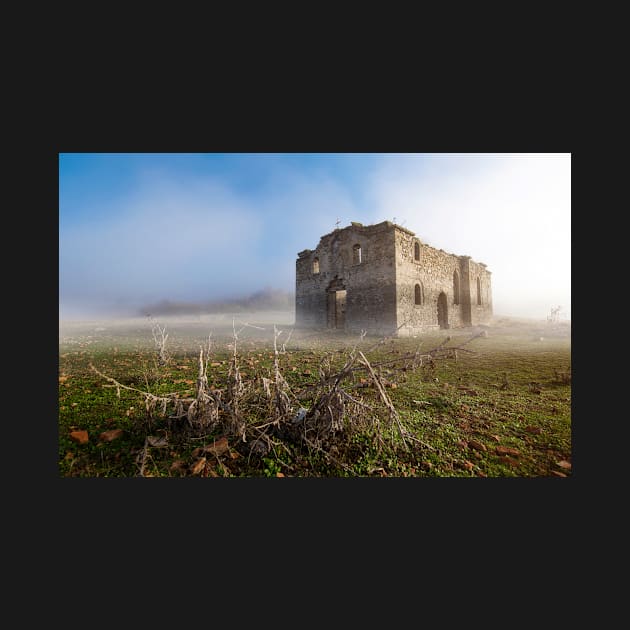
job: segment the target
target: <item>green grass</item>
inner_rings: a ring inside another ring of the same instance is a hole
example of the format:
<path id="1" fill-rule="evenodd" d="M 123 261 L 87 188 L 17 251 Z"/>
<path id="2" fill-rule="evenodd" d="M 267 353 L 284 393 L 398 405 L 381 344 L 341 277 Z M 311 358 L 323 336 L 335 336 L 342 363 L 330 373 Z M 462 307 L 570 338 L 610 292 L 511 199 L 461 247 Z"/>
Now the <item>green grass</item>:
<path id="1" fill-rule="evenodd" d="M 402 369 L 401 364 L 383 365 L 379 374 L 391 385 L 386 390 L 404 426 L 423 444 L 414 441 L 407 450 L 381 414 L 380 432 L 368 427 L 341 435 L 327 454 L 285 440 L 263 457 L 249 456 L 248 445 L 230 437 L 230 451 L 218 457 L 208 456 L 203 476 L 249 476 L 504 477 L 570 476 L 571 469 L 557 462 L 571 462 L 571 379 L 562 377 L 571 367 L 571 341 L 568 333 L 539 333 L 544 329 L 502 321 L 488 330 L 488 338 L 479 338 L 464 346 L 475 354 L 459 352 L 458 357 L 436 361 L 435 368 Z M 144 474 L 158 477 L 189 476 L 203 446 L 220 437 L 220 432 L 194 439 L 174 429 L 166 419 L 147 417 L 143 396 L 123 389 L 117 396 L 116 388 L 89 369 L 89 364 L 126 385 L 157 394 L 176 392 L 185 397 L 194 395 L 199 347 L 210 333 L 169 335 L 170 363 L 165 367 L 158 367 L 149 328 L 140 326 L 127 330 L 94 332 L 61 339 L 59 349 L 59 474 L 63 477 L 129 477 L 138 475 L 137 457 L 144 449 L 146 435 L 167 437 L 167 447 L 148 449 Z M 294 334 L 280 358 L 282 373 L 295 393 L 317 381 L 320 363 L 327 360 L 333 369 L 341 368 L 357 338 Z M 273 370 L 273 348 L 269 338 L 258 338 L 247 331 L 239 336 L 238 355 L 244 382 L 257 383 Z M 419 347 L 424 352 L 438 345 L 446 335 L 433 333 L 414 339 L 389 339 L 366 355 L 372 364 L 397 358 Z M 221 389 L 225 386 L 232 349 L 226 332 L 215 341 L 208 371 L 209 384 Z M 357 372 L 353 377 L 354 385 L 366 384 L 348 391 L 374 407 L 380 402 L 367 374 Z M 247 423 L 264 423 L 267 404 L 254 398 L 245 411 Z M 122 436 L 109 442 L 98 439 L 102 432 L 122 428 Z M 450 346 L 469 338 L 470 331 L 452 330 Z M 86 430 L 90 440 L 84 445 L 73 441 L 71 431 Z M 365 352 L 378 340 L 365 338 L 358 346 Z M 496 448 L 514 449 L 517 453 L 502 457 Z M 307 408 L 311 403 L 305 393 L 300 400 Z"/>

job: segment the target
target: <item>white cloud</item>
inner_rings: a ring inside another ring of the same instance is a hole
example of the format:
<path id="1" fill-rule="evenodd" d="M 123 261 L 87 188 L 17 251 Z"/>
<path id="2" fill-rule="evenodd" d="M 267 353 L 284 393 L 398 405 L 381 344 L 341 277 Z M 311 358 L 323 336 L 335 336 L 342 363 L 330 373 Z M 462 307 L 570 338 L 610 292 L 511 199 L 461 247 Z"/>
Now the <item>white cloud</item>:
<path id="1" fill-rule="evenodd" d="M 373 180 L 371 192 L 375 221 L 396 218 L 396 223 L 402 223 L 431 245 L 456 254 L 466 254 L 487 265 L 492 274 L 495 313 L 539 317 L 547 316 L 551 307 L 562 305 L 567 317 L 570 312 L 571 274 L 570 155 L 477 156 L 433 156 L 429 158 L 390 158 Z"/>

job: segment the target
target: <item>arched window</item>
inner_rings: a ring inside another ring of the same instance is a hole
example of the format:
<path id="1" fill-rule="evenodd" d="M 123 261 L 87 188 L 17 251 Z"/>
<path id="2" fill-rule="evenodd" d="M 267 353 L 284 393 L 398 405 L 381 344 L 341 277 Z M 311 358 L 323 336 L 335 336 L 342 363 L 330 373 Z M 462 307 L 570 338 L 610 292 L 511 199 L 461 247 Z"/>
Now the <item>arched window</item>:
<path id="1" fill-rule="evenodd" d="M 414 245 L 414 259 L 415 261 L 419 261 L 420 259 L 420 246 L 418 242 L 415 242 Z"/>
<path id="2" fill-rule="evenodd" d="M 313 274 L 319 274 L 320 272 L 319 263 L 319 259 L 316 257 L 315 259 L 314 257 L 312 269 Z"/>
<path id="3" fill-rule="evenodd" d="M 353 247 L 353 265 L 357 265 L 362 263 L 362 252 L 361 245 L 356 243 Z"/>
<path id="4" fill-rule="evenodd" d="M 453 275 L 453 291 L 454 295 L 453 302 L 457 306 L 460 302 L 460 286 L 459 275 L 456 270 Z"/>
<path id="5" fill-rule="evenodd" d="M 479 277 L 477 277 L 477 304 L 480 305 L 482 304 L 481 289 L 481 282 Z"/>
<path id="6" fill-rule="evenodd" d="M 415 305 L 420 305 L 424 304 L 424 291 L 422 283 L 420 283 L 415 285 L 415 291 L 414 289 L 415 297 Z"/>

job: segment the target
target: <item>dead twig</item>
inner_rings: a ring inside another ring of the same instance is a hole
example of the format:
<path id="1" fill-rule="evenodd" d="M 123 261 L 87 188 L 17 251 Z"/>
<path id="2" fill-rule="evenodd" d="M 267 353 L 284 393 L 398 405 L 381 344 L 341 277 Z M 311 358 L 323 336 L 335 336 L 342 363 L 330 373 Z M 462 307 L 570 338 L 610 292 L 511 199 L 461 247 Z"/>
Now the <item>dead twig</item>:
<path id="1" fill-rule="evenodd" d="M 393 404 L 384 389 L 380 379 L 374 371 L 371 365 L 363 353 L 359 350 L 359 355 L 362 361 L 367 368 L 371 376 L 384 403 L 388 409 L 390 414 L 390 418 L 395 423 L 404 446 L 408 447 L 405 439 L 405 432 L 400 422 L 399 416 Z"/>
<path id="2" fill-rule="evenodd" d="M 168 337 L 168 333 L 166 333 L 166 325 L 162 326 L 151 316 L 149 314 L 148 318 L 151 325 L 151 330 L 156 349 L 158 353 L 158 360 L 160 365 L 163 366 L 169 362 L 170 356 L 166 347 Z"/>

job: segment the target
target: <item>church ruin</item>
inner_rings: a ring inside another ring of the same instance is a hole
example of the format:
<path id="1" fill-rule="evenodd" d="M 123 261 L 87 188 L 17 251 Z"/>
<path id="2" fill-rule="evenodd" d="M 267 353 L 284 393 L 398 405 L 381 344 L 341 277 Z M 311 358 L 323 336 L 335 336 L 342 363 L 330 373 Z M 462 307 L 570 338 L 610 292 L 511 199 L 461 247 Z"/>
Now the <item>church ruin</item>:
<path id="1" fill-rule="evenodd" d="M 429 246 L 421 242 L 412 231 L 388 221 L 366 227 L 357 222 L 322 236 L 315 250 L 306 249 L 298 253 L 296 264 L 296 327 L 304 328 L 344 330 L 351 333 L 365 331 L 370 334 L 409 336 L 426 330 L 466 327 L 489 323 L 492 313 L 491 273 L 484 264 L 473 261 L 470 256 L 458 256 Z"/>

